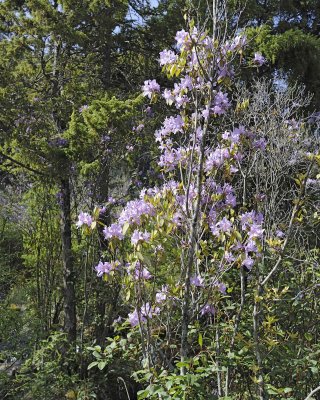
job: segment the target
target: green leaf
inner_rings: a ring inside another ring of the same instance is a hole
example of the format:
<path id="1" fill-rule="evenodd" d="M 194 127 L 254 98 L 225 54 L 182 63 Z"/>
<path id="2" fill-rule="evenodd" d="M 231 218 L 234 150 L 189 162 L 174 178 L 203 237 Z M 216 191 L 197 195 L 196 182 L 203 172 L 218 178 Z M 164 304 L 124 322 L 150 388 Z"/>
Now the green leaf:
<path id="1" fill-rule="evenodd" d="M 93 361 L 95 362 L 90 363 L 87 369 L 89 370 L 95 366 L 98 365 L 99 362 L 97 361 Z"/>
<path id="2" fill-rule="evenodd" d="M 304 334 L 304 335 L 306 339 L 306 340 L 311 341 L 313 337 L 312 334 L 307 332 L 307 333 Z"/>
<path id="3" fill-rule="evenodd" d="M 318 367 L 313 366 L 311 367 L 310 368 L 310 369 L 313 374 L 317 374 L 319 370 Z"/>
<path id="4" fill-rule="evenodd" d="M 141 252 L 137 252 L 136 254 L 137 258 L 141 261 L 144 261 L 144 258 Z"/>
<path id="5" fill-rule="evenodd" d="M 130 225 L 127 221 L 123 226 L 122 231 L 123 235 L 125 235 L 130 226 Z"/>
<path id="6" fill-rule="evenodd" d="M 165 385 L 168 390 L 170 390 L 173 384 L 173 382 L 174 381 L 170 380 L 166 382 L 166 385 Z"/>
<path id="7" fill-rule="evenodd" d="M 169 74 L 170 76 L 174 76 L 175 73 L 177 69 L 177 66 L 174 64 L 173 64 L 170 69 Z"/>
<path id="8" fill-rule="evenodd" d="M 98 364 L 99 371 L 100 370 L 102 370 L 107 364 L 107 362 L 105 361 L 100 361 Z"/>
<path id="9" fill-rule="evenodd" d="M 146 390 L 139 391 L 137 394 L 138 396 L 138 400 L 140 400 L 144 399 L 148 397 L 150 393 L 149 394 L 149 390 L 146 389 Z"/>
<path id="10" fill-rule="evenodd" d="M 198 342 L 201 348 L 202 348 L 203 344 L 203 337 L 201 333 L 199 333 L 198 340 Z"/>
<path id="11" fill-rule="evenodd" d="M 163 227 L 165 222 L 164 218 L 159 218 L 159 226 L 162 227 Z"/>
<path id="12" fill-rule="evenodd" d="M 184 367 L 189 367 L 189 363 L 185 362 L 179 362 L 175 365 L 179 368 Z"/>

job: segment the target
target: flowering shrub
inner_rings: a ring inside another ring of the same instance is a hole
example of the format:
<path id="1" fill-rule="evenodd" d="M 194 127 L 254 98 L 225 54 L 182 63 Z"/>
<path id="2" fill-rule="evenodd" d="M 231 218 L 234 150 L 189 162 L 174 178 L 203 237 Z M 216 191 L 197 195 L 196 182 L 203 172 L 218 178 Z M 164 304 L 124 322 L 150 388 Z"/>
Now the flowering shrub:
<path id="1" fill-rule="evenodd" d="M 223 131 L 223 117 L 232 105 L 227 92 L 233 72 L 232 62 L 242 52 L 245 45 L 245 37 L 239 36 L 220 45 L 212 38 L 193 27 L 191 32 L 179 31 L 176 36 L 176 52 L 165 50 L 160 53 L 160 64 L 169 76 L 179 78 L 172 89 L 166 88 L 162 90 L 156 80 L 149 80 L 144 83 L 143 94 L 153 102 L 162 96 L 168 105 L 176 109 L 178 113 L 165 118 L 162 127 L 156 131 L 155 138 L 160 150 L 159 165 L 165 174 L 162 186 L 141 190 L 140 199 L 131 201 L 124 207 L 115 223 L 105 227 L 103 231 L 105 239 L 109 241 L 114 260 L 110 262 L 100 261 L 96 267 L 97 275 L 121 280 L 133 307 L 122 326 L 130 325 L 132 330 L 138 328 L 142 352 L 142 365 L 151 369 L 162 359 L 161 364 L 168 368 L 178 362 L 182 375 L 186 373 L 186 360 L 195 353 L 196 346 L 190 346 L 190 326 L 201 321 L 198 334 L 203 335 L 202 330 L 217 317 L 219 303 L 226 294 L 227 287 L 224 280 L 229 270 L 239 268 L 252 269 L 260 256 L 259 250 L 263 232 L 263 216 L 253 211 L 236 214 L 237 199 L 231 183 L 245 152 L 252 146 L 252 133 L 241 126 Z M 89 224 L 87 215 L 81 214 L 78 225 Z M 162 343 L 166 343 L 165 356 L 159 352 Z M 123 261 L 116 260 L 120 256 Z"/>
<path id="2" fill-rule="evenodd" d="M 130 345 L 123 350 L 127 357 L 138 354 L 142 369 L 135 378 L 149 385 L 146 390 L 140 392 L 140 397 L 175 399 L 186 398 L 206 398 L 210 392 L 222 396 L 222 374 L 225 380 L 224 395 L 228 396 L 230 369 L 235 357 L 233 351 L 244 301 L 244 279 L 247 274 L 254 276 L 256 268 L 268 251 L 264 233 L 264 217 L 258 209 L 248 209 L 249 199 L 237 197 L 238 189 L 233 186 L 248 157 L 265 150 L 268 144 L 266 139 L 258 136 L 253 130 L 227 118 L 232 109 L 245 109 L 245 104 L 234 105 L 230 91 L 235 65 L 244 61 L 243 54 L 246 43 L 245 35 L 221 42 L 192 26 L 189 32 L 182 30 L 176 33 L 175 51 L 166 49 L 160 53 L 160 64 L 167 75 L 175 80 L 172 88 L 162 88 L 154 79 L 144 81 L 143 94 L 152 103 L 164 99 L 170 111 L 155 135 L 155 140 L 159 147 L 159 166 L 162 172 L 163 181 L 161 185 L 141 190 L 139 199 L 128 202 L 111 225 L 104 227 L 103 234 L 109 245 L 109 261 L 100 261 L 96 268 L 98 277 L 119 282 L 123 288 L 123 297 L 131 308 L 129 313 L 116 319 L 114 326 L 119 333 L 130 330 Z M 257 349 L 247 361 L 258 387 L 262 387 L 260 375 L 259 354 Z M 238 271 L 241 276 L 241 304 L 238 311 L 230 301 Z M 223 341 L 228 351 L 224 358 L 220 355 L 218 326 L 224 326 Z M 266 59 L 257 52 L 254 59 L 246 64 L 262 66 Z M 80 214 L 78 226 L 91 223 L 87 215 Z M 200 388 L 200 382 L 207 380 L 207 385 Z M 116 336 L 114 347 L 119 348 Z M 260 285 L 258 295 L 263 292 Z M 254 347 L 251 342 L 246 348 Z M 254 336 L 259 331 L 256 326 Z M 283 231 L 278 239 L 284 236 Z"/>

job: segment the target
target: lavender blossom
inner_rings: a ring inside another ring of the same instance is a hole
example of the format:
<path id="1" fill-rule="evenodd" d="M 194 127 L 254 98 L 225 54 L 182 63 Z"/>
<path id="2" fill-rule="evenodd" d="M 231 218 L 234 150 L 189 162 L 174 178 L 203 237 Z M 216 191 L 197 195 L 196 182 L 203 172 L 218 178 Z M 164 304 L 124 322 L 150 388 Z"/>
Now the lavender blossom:
<path id="1" fill-rule="evenodd" d="M 264 64 L 265 64 L 266 60 L 265 57 L 263 57 L 261 53 L 256 52 L 254 56 L 254 60 L 253 61 L 256 65 L 261 66 Z"/>
<path id="2" fill-rule="evenodd" d="M 171 91 L 172 90 L 166 89 L 165 89 L 162 95 L 162 97 L 167 101 L 165 102 L 169 105 L 173 104 L 174 100 L 174 96 Z"/>
<path id="3" fill-rule="evenodd" d="M 177 55 L 171 50 L 164 50 L 159 53 L 160 57 L 159 61 L 160 65 L 164 65 L 171 64 L 175 62 L 177 58 Z"/>
<path id="4" fill-rule="evenodd" d="M 107 262 L 100 261 L 96 267 L 95 268 L 98 277 L 100 277 L 104 274 L 105 274 L 109 275 L 111 271 L 113 271 L 117 269 L 121 264 L 119 261 Z"/>
<path id="5" fill-rule="evenodd" d="M 204 287 L 204 279 L 200 276 L 202 275 L 195 275 L 190 278 L 190 284 L 197 287 Z"/>
<path id="6" fill-rule="evenodd" d="M 242 263 L 242 265 L 246 267 L 249 270 L 251 270 L 254 264 L 254 260 L 251 257 L 247 256 Z"/>
<path id="7" fill-rule="evenodd" d="M 133 328 L 138 325 L 139 325 L 139 317 L 137 309 L 133 309 L 135 310 L 133 312 L 128 314 L 128 318 L 129 322 Z M 141 315 L 140 318 L 142 323 L 146 321 L 146 318 Z"/>
<path id="8" fill-rule="evenodd" d="M 106 240 L 116 238 L 120 240 L 121 240 L 125 237 L 124 236 L 122 232 L 122 226 L 116 223 L 112 223 L 109 227 L 104 227 L 103 231 L 104 237 Z"/>
<path id="9" fill-rule="evenodd" d="M 160 91 L 160 86 L 156 81 L 155 79 L 151 80 L 146 80 L 142 89 L 143 91 L 143 95 L 151 99 L 154 94 Z"/>
<path id="10" fill-rule="evenodd" d="M 228 109 L 230 107 L 230 103 L 228 99 L 228 95 L 227 94 L 220 91 L 216 94 L 214 101 L 214 103 L 213 110 L 214 114 L 221 115 L 225 113 Z"/>
<path id="11" fill-rule="evenodd" d="M 141 225 L 141 218 L 144 216 L 150 216 L 154 215 L 155 211 L 153 206 L 149 203 L 143 200 L 135 200 L 128 202 L 126 206 L 121 213 L 119 219 L 118 223 L 123 226 L 125 223 Z"/>
<path id="12" fill-rule="evenodd" d="M 136 245 L 140 242 L 146 242 L 150 240 L 150 233 L 146 232 L 146 231 L 143 233 L 136 229 L 132 235 L 131 239 L 131 243 L 134 245 Z"/>
<path id="13" fill-rule="evenodd" d="M 161 303 L 166 300 L 167 296 L 168 290 L 167 286 L 162 286 L 162 287 L 161 291 L 156 293 L 156 301 L 157 303 Z"/>
<path id="14" fill-rule="evenodd" d="M 175 39 L 179 47 L 186 43 L 186 40 L 190 38 L 188 32 L 184 31 L 186 30 L 181 30 L 176 33 Z"/>
<path id="15" fill-rule="evenodd" d="M 210 304 L 206 304 L 201 308 L 200 312 L 201 316 L 208 315 L 214 316 L 216 311 L 214 306 Z"/>
<path id="16" fill-rule="evenodd" d="M 221 294 L 226 294 L 227 287 L 226 286 L 223 282 L 218 282 L 217 281 L 216 286 L 218 290 Z"/>
<path id="17" fill-rule="evenodd" d="M 140 279 L 144 280 L 148 280 L 152 278 L 152 274 L 145 268 L 140 266 L 140 262 L 139 264 L 137 264 L 134 272 L 134 276 L 133 276 L 135 280 L 140 280 Z"/>
<path id="18" fill-rule="evenodd" d="M 78 217 L 78 222 L 77 220 L 76 226 L 79 228 L 84 225 L 88 225 L 86 226 L 90 227 L 93 221 L 93 219 L 89 214 L 85 212 L 81 212 Z"/>

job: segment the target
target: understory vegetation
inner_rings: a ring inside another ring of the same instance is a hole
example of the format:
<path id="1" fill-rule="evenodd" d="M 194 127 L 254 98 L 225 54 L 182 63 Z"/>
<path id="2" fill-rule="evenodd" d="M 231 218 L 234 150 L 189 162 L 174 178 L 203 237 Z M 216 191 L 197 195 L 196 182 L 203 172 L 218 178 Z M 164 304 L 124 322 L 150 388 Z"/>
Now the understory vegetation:
<path id="1" fill-rule="evenodd" d="M 319 312 L 320 290 L 320 125 L 319 98 L 320 54 L 319 1 L 237 0 L 190 1 L 172 0 L 153 2 L 134 0 L 5 0 L 0 3 L 0 106 L 0 353 L 0 399 L 14 400 L 128 400 L 139 399 L 310 400 L 319 398 L 320 324 Z"/>

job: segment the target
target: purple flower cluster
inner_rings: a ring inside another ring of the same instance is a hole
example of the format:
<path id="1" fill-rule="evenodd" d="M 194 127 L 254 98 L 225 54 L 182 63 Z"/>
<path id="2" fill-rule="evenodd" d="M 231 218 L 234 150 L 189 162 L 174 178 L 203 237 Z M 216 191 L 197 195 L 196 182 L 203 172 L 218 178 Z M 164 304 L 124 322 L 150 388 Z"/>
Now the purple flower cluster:
<path id="1" fill-rule="evenodd" d="M 250 211 L 240 215 L 240 219 L 241 225 L 242 230 L 245 231 L 249 232 L 249 236 L 250 238 L 255 237 L 261 237 L 263 233 L 262 225 L 263 221 L 263 215 L 254 211 Z"/>
<path id="2" fill-rule="evenodd" d="M 205 164 L 205 172 L 209 172 L 215 168 L 217 168 L 221 167 L 224 163 L 224 161 L 230 158 L 230 153 L 228 148 L 224 147 L 218 147 L 213 151 L 208 154 L 207 157 Z"/>
<path id="3" fill-rule="evenodd" d="M 159 53 L 160 57 L 159 61 L 160 65 L 165 65 L 174 63 L 177 59 L 177 55 L 171 50 L 164 50 Z"/>
<path id="4" fill-rule="evenodd" d="M 276 236 L 279 238 L 283 238 L 285 235 L 285 233 L 281 230 L 277 229 L 279 230 L 276 230 Z"/>
<path id="5" fill-rule="evenodd" d="M 220 91 L 215 95 L 213 105 L 206 105 L 202 112 L 202 115 L 205 120 L 209 120 L 208 119 L 211 114 L 222 115 L 226 113 L 230 106 L 230 103 L 228 99 L 228 95 L 227 94 Z"/>
<path id="6" fill-rule="evenodd" d="M 124 236 L 122 232 L 122 227 L 120 224 L 114 223 L 108 227 L 104 227 L 103 231 L 104 237 L 106 240 L 116 238 L 120 240 L 121 240 L 125 237 Z"/>
<path id="7" fill-rule="evenodd" d="M 230 103 L 228 99 L 228 95 L 220 91 L 216 94 L 214 101 L 214 104 L 213 109 L 212 109 L 214 114 L 221 115 L 225 113 L 228 109 L 230 107 Z"/>
<path id="8" fill-rule="evenodd" d="M 155 210 L 153 206 L 145 201 L 140 199 L 141 200 L 133 200 L 128 202 L 126 206 L 120 214 L 118 222 L 122 226 L 126 223 L 140 225 L 141 223 L 141 218 L 144 216 L 152 216 L 155 214 Z"/>
<path id="9" fill-rule="evenodd" d="M 120 214 L 117 222 L 112 224 L 109 226 L 105 226 L 103 230 L 104 238 L 107 240 L 111 239 L 115 239 L 124 240 L 123 227 L 127 222 L 130 225 L 134 224 L 137 225 L 141 225 L 143 216 L 152 216 L 155 214 L 155 210 L 153 206 L 149 203 L 142 199 L 136 199 L 128 202 L 125 207 Z M 134 246 L 140 241 L 149 241 L 151 235 L 147 232 L 142 233 L 136 229 L 132 235 L 131 242 Z"/>
<path id="10" fill-rule="evenodd" d="M 175 98 L 171 90 L 167 89 L 165 89 L 162 94 L 162 96 L 165 100 L 168 105 L 172 105 L 175 99 Z"/>
<path id="11" fill-rule="evenodd" d="M 196 287 L 204 287 L 204 279 L 200 276 L 202 275 L 195 275 L 190 278 L 190 284 Z"/>
<path id="12" fill-rule="evenodd" d="M 148 280 L 152 278 L 152 274 L 144 267 L 141 265 L 140 261 L 137 261 L 135 264 L 135 268 L 133 272 L 133 276 L 134 280 Z"/>
<path id="13" fill-rule="evenodd" d="M 162 167 L 167 171 L 172 171 L 179 163 L 183 164 L 187 157 L 187 149 L 180 147 L 176 149 L 169 148 L 164 150 L 164 152 L 160 157 L 158 165 Z"/>
<path id="14" fill-rule="evenodd" d="M 155 79 L 151 80 L 146 80 L 142 89 L 143 91 L 143 95 L 151 99 L 153 95 L 159 92 L 160 92 L 160 86 L 156 81 Z"/>
<path id="15" fill-rule="evenodd" d="M 100 277 L 104 274 L 105 274 L 109 275 L 111 271 L 115 271 L 116 270 L 120 267 L 121 263 L 118 261 L 106 262 L 100 261 L 96 267 L 95 268 L 98 277 Z"/>
<path id="16" fill-rule="evenodd" d="M 229 132 L 227 131 L 222 134 L 222 139 L 226 140 L 231 142 L 231 144 L 238 144 L 240 141 L 241 136 L 247 135 L 246 134 L 246 129 L 241 125 L 237 128 L 236 128 L 231 132 Z"/>
<path id="17" fill-rule="evenodd" d="M 193 83 L 192 78 L 188 75 L 186 75 L 186 76 L 180 79 L 179 89 L 182 90 L 192 90 L 194 86 Z"/>
<path id="18" fill-rule="evenodd" d="M 228 217 L 224 217 L 224 218 L 217 222 L 218 223 L 212 224 L 210 225 L 210 229 L 213 235 L 218 236 L 222 233 L 226 233 L 231 234 L 232 224 L 227 218 Z"/>
<path id="19" fill-rule="evenodd" d="M 242 35 L 238 35 L 232 40 L 231 41 L 229 40 L 224 43 L 221 50 L 223 55 L 227 55 L 228 52 L 233 52 L 237 50 L 240 50 L 245 47 L 247 43 L 247 39 L 246 36 Z"/>
<path id="20" fill-rule="evenodd" d="M 182 119 L 181 115 L 177 115 L 177 116 L 166 117 L 166 118 L 163 123 L 163 125 L 162 132 L 164 136 L 166 136 L 170 133 L 177 134 L 175 133 L 181 132 L 183 131 L 184 123 L 183 119 Z"/>
<path id="21" fill-rule="evenodd" d="M 226 251 L 224 255 L 224 260 L 229 264 L 233 263 L 236 259 L 234 255 L 231 252 L 227 251 Z"/>
<path id="22" fill-rule="evenodd" d="M 133 245 L 137 245 L 140 242 L 147 242 L 150 240 L 150 236 L 151 236 L 149 232 L 145 231 L 146 232 L 140 232 L 140 231 L 136 229 L 133 233 L 131 237 L 131 242 Z"/>
<path id="23" fill-rule="evenodd" d="M 200 313 L 203 317 L 205 315 L 214 316 L 216 312 L 215 308 L 212 304 L 208 304 L 208 303 L 206 304 L 201 308 Z"/>
<path id="24" fill-rule="evenodd" d="M 175 39 L 177 43 L 177 46 L 180 47 L 187 44 L 190 44 L 190 40 L 191 40 L 189 33 L 184 30 L 181 30 L 176 33 Z"/>
<path id="25" fill-rule="evenodd" d="M 182 117 L 181 119 L 181 115 L 178 115 L 174 117 L 168 117 L 164 120 L 162 128 L 155 133 L 156 142 L 159 142 L 161 146 L 165 148 L 166 147 L 170 146 L 171 142 L 170 141 L 165 142 L 165 141 L 171 133 L 175 134 L 183 131 L 184 123 Z"/>
<path id="26" fill-rule="evenodd" d="M 144 128 L 144 124 L 140 124 L 136 127 L 133 127 L 133 131 L 137 132 L 141 132 Z"/>
<path id="27" fill-rule="evenodd" d="M 164 287 L 163 285 L 161 291 L 156 293 L 156 301 L 157 303 L 161 303 L 165 301 L 167 299 L 168 293 L 168 287 L 164 285 Z"/>
<path id="28" fill-rule="evenodd" d="M 134 310 L 133 312 L 128 314 L 128 320 L 132 327 L 139 325 L 139 322 L 143 323 L 147 321 L 147 319 L 152 319 L 153 315 L 157 315 L 160 313 L 160 309 L 157 307 L 152 307 L 148 301 L 147 303 L 143 304 L 141 308 L 139 310 L 135 309 Z"/>
<path id="29" fill-rule="evenodd" d="M 263 221 L 263 215 L 254 211 L 250 211 L 252 212 L 247 212 L 241 215 L 240 216 L 241 229 L 247 234 L 247 239 L 244 245 L 238 245 L 239 250 L 245 251 L 244 252 L 245 257 L 242 263 L 247 269 L 251 270 L 255 262 L 254 257 L 253 259 L 252 254 L 259 256 L 256 240 L 262 239 L 264 231 L 262 227 Z"/>
<path id="30" fill-rule="evenodd" d="M 227 287 L 226 286 L 223 282 L 217 282 L 215 286 L 217 287 L 218 291 L 222 294 L 226 294 Z"/>
<path id="31" fill-rule="evenodd" d="M 267 141 L 263 138 L 259 138 L 261 139 L 255 139 L 252 144 L 255 149 L 265 150 L 267 145 Z"/>
<path id="32" fill-rule="evenodd" d="M 79 112 L 81 113 L 89 108 L 90 107 L 86 104 L 84 105 L 79 108 Z"/>
<path id="33" fill-rule="evenodd" d="M 262 56 L 261 53 L 256 52 L 254 56 L 254 60 L 253 61 L 256 65 L 261 66 L 266 63 L 266 61 L 265 57 Z"/>
<path id="34" fill-rule="evenodd" d="M 84 225 L 88 225 L 86 226 L 90 227 L 93 221 L 93 219 L 88 213 L 84 212 L 80 212 L 79 217 L 78 215 L 78 220 L 76 224 L 77 227 L 79 228 Z"/>

